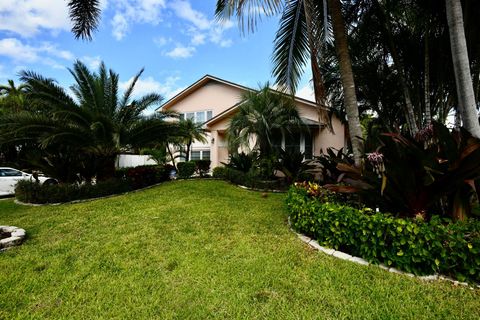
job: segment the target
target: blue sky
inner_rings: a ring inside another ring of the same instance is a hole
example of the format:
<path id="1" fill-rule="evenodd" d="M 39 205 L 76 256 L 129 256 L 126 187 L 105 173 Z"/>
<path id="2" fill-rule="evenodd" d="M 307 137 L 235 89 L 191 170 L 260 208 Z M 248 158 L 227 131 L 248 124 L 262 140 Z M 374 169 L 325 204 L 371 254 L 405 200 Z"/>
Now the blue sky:
<path id="1" fill-rule="evenodd" d="M 257 87 L 259 83 L 272 82 L 271 69 L 272 42 L 278 25 L 278 18 L 263 19 L 256 32 L 242 35 L 236 21 L 230 21 L 220 24 L 214 20 L 215 0 L 102 0 L 103 11 L 101 24 L 92 41 L 75 40 L 71 33 L 66 0 L 0 0 L 0 83 L 5 83 L 7 79 L 17 80 L 18 71 L 28 69 L 56 79 L 64 87 L 71 85 L 73 80 L 66 68 L 72 66 L 74 59 L 80 59 L 92 68 L 97 68 L 100 61 L 120 74 L 121 86 L 125 87 L 131 77 L 144 66 L 145 71 L 136 89 L 137 96 L 151 91 L 160 93 L 167 99 L 206 74 L 214 75 L 246 86 Z M 307 98 L 312 97 L 307 74 L 304 78 L 297 95 Z"/>

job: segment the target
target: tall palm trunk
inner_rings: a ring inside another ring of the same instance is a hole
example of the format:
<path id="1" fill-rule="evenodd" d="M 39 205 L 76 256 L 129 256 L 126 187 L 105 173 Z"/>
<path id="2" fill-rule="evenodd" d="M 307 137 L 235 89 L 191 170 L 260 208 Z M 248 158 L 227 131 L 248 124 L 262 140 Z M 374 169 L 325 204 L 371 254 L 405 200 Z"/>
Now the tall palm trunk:
<path id="1" fill-rule="evenodd" d="M 432 120 L 430 101 L 430 61 L 429 50 L 428 35 L 426 32 L 424 42 L 425 40 L 424 62 L 424 88 L 425 110 L 425 123 L 427 126 L 431 124 Z"/>
<path id="2" fill-rule="evenodd" d="M 360 124 L 358 106 L 354 80 L 348 46 L 347 36 L 343 17 L 341 9 L 341 4 L 340 0 L 328 0 L 332 22 L 333 32 L 340 70 L 340 74 L 343 88 L 345 107 L 348 119 L 348 124 L 353 152 L 354 160 L 356 166 L 361 166 L 362 162 L 363 148 L 364 150 L 362 132 Z"/>
<path id="3" fill-rule="evenodd" d="M 476 107 L 472 80 L 470 72 L 469 60 L 468 55 L 465 36 L 462 8 L 460 0 L 446 0 L 446 8 L 450 37 L 450 41 L 455 77 L 458 100 L 458 104 L 464 127 L 475 137 L 480 138 L 480 126 Z"/>

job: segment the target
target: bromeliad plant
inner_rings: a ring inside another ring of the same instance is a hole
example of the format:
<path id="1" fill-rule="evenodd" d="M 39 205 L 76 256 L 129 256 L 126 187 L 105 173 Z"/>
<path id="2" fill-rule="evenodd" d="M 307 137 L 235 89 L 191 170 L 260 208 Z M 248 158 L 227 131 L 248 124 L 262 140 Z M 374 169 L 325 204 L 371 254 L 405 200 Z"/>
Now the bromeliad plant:
<path id="1" fill-rule="evenodd" d="M 414 138 L 398 133 L 385 133 L 375 136 L 371 136 L 366 142 L 366 150 L 372 151 L 366 154 L 362 170 L 344 162 L 338 163 L 337 168 L 343 173 L 340 180 L 348 186 L 326 185 L 330 190 L 342 192 L 358 192 L 363 194 L 363 199 L 366 205 L 379 207 L 383 211 L 393 212 L 401 216 L 414 216 L 428 218 L 434 214 L 442 214 L 457 220 L 463 220 L 469 215 L 472 199 L 474 199 L 480 177 L 480 141 L 474 138 L 465 130 L 452 132 L 442 124 L 435 123 L 420 131 Z"/>

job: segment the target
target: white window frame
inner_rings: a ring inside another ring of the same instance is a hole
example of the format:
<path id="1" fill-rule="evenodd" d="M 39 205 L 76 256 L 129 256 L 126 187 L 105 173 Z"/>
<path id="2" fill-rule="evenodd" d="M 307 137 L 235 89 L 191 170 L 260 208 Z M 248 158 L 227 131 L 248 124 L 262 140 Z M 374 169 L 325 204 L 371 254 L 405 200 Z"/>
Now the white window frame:
<path id="1" fill-rule="evenodd" d="M 192 157 L 192 153 L 195 152 L 200 152 L 200 159 L 195 159 L 198 160 L 211 160 L 211 150 L 209 149 L 203 149 L 199 150 L 190 150 L 190 155 L 189 159 L 192 160 L 193 160 Z M 204 152 L 210 152 L 210 157 L 208 159 L 204 159 Z"/>
<path id="2" fill-rule="evenodd" d="M 193 114 L 193 119 L 194 123 L 202 123 L 202 124 L 210 120 L 214 116 L 213 114 L 213 110 L 209 109 L 208 110 L 196 111 L 192 111 L 188 112 L 180 113 L 180 118 L 183 119 L 187 119 L 187 114 Z M 203 113 L 205 121 L 201 122 L 197 121 L 198 117 L 197 115 Z M 212 116 L 209 120 L 208 117 L 208 112 L 212 112 Z"/>
<path id="3" fill-rule="evenodd" d="M 300 152 L 303 153 L 305 152 L 305 135 L 302 131 L 300 134 Z M 285 143 L 286 139 L 285 138 L 285 134 L 286 133 L 282 132 L 282 138 L 281 147 L 284 151 L 286 146 Z M 315 144 L 314 137 L 312 134 L 312 158 L 313 158 L 315 151 L 314 146 L 315 148 Z M 303 159 L 306 160 L 312 160 L 310 159 Z"/>

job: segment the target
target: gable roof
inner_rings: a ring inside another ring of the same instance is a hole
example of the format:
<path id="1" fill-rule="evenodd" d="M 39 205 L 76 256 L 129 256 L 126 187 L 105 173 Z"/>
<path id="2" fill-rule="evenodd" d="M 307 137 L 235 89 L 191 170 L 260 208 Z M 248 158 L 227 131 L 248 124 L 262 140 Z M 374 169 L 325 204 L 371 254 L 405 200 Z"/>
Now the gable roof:
<path id="1" fill-rule="evenodd" d="M 156 109 L 158 112 L 160 109 L 165 110 L 169 109 L 172 106 L 179 101 L 183 99 L 208 83 L 208 82 L 213 81 L 244 90 L 245 91 L 256 91 L 254 89 L 234 83 L 208 74 L 203 77 L 188 87 L 183 90 Z"/>

